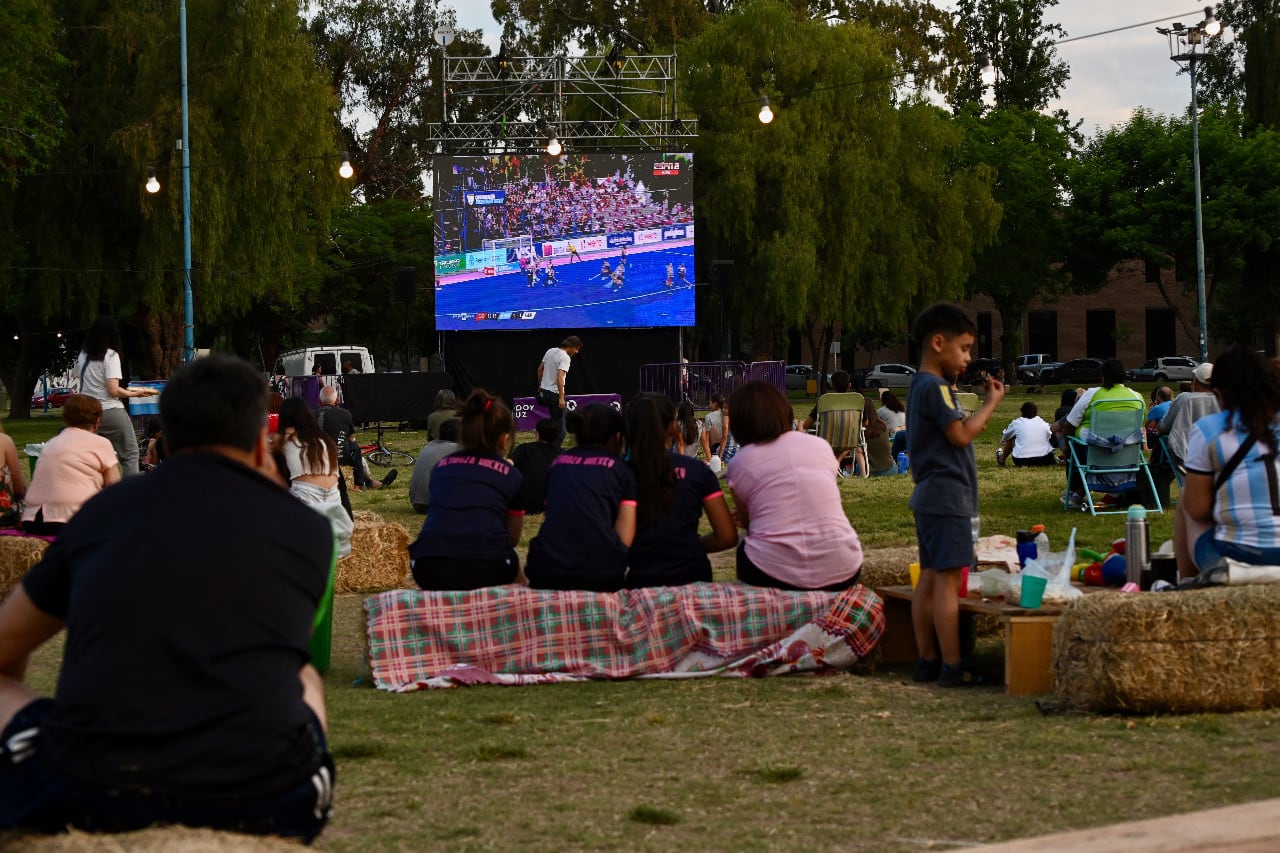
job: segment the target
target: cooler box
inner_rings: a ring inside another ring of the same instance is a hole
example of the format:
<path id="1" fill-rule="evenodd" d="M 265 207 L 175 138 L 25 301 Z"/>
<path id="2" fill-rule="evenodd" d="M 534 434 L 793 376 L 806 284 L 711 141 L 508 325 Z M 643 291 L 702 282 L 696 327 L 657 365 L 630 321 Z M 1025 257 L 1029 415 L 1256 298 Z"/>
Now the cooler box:
<path id="1" fill-rule="evenodd" d="M 129 415 L 136 417 L 142 417 L 160 414 L 159 395 L 127 399 Z M 155 381 L 131 381 L 129 387 L 134 388 L 154 388 L 161 391 L 166 383 L 162 380 Z"/>

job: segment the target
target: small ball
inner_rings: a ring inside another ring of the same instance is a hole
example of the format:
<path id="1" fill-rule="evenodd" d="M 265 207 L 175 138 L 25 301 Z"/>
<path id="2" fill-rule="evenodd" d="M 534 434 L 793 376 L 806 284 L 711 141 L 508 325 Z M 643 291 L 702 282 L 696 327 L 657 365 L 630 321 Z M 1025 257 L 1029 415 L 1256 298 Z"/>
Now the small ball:
<path id="1" fill-rule="evenodd" d="M 1107 586 L 1118 587 L 1123 586 L 1127 579 L 1127 562 L 1124 554 L 1113 554 L 1104 559 L 1101 567 L 1103 583 Z"/>

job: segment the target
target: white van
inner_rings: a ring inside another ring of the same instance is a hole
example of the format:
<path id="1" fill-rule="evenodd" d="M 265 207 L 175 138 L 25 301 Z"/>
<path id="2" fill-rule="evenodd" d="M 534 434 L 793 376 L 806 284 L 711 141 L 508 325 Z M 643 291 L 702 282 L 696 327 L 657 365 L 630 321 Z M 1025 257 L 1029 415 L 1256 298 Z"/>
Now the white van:
<path id="1" fill-rule="evenodd" d="M 375 372 L 374 362 L 367 348 L 360 346 L 319 346 L 294 349 L 282 353 L 277 360 L 273 371 L 274 375 L 297 376 L 310 376 L 315 366 L 319 365 L 323 375 L 332 376 L 345 372 L 344 367 L 348 365 L 357 372 L 371 374 Z"/>

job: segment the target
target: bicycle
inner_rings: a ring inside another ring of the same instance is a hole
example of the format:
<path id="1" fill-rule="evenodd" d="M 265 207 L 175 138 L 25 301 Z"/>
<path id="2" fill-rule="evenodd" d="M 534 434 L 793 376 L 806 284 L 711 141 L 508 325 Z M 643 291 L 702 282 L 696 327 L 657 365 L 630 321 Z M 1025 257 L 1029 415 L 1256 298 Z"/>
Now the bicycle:
<path id="1" fill-rule="evenodd" d="M 362 456 L 370 463 L 382 467 L 389 467 L 393 465 L 401 465 L 412 466 L 416 460 L 416 456 L 406 452 L 391 449 L 384 443 L 383 436 L 384 428 L 382 424 L 378 422 L 377 427 L 376 442 L 369 444 L 362 444 L 358 445 Z"/>

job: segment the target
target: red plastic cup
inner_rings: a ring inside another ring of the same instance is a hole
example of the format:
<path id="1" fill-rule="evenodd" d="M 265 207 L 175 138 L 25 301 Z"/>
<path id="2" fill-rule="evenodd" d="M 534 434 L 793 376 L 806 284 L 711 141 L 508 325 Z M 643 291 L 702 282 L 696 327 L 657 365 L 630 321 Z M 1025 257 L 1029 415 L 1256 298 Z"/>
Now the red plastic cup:
<path id="1" fill-rule="evenodd" d="M 961 568 L 960 573 L 960 584 L 958 590 L 958 595 L 962 598 L 967 597 L 968 593 L 968 580 L 970 571 L 969 567 L 966 566 Z"/>

